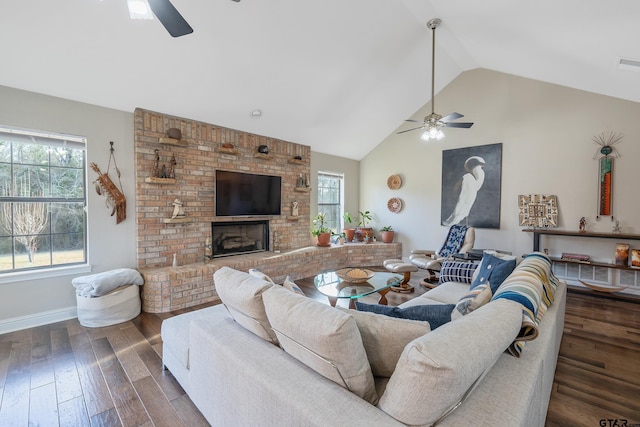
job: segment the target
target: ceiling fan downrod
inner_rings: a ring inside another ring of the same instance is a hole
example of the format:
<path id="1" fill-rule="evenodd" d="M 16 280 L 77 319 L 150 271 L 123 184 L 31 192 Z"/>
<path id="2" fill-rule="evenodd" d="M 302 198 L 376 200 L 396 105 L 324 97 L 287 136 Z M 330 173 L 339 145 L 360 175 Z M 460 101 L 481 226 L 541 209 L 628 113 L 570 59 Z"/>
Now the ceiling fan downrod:
<path id="1" fill-rule="evenodd" d="M 428 21 L 426 27 L 432 30 L 432 50 L 431 48 L 432 55 L 432 59 L 431 63 L 432 67 L 431 82 L 431 97 L 432 115 L 435 114 L 435 98 L 434 94 L 435 80 L 435 36 L 436 32 L 435 30 L 441 23 L 441 19 L 435 18 Z"/>

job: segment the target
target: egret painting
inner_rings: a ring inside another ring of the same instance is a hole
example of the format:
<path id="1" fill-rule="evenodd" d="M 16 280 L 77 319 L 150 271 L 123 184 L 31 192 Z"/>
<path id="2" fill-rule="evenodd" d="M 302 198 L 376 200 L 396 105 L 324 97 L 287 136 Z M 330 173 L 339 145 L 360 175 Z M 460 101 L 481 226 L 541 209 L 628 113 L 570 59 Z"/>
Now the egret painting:
<path id="1" fill-rule="evenodd" d="M 500 228 L 501 169 L 502 149 L 502 143 L 448 150 L 443 150 L 442 167 L 441 224 L 445 226 L 460 224 L 481 228 Z"/>

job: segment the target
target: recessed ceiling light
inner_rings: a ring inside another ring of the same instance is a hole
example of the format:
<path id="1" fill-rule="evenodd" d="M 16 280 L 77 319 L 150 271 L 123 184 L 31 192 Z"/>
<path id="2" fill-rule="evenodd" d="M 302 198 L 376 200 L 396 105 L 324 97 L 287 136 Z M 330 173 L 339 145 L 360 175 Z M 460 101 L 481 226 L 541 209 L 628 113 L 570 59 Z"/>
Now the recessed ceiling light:
<path id="1" fill-rule="evenodd" d="M 619 57 L 618 68 L 635 71 L 640 71 L 640 60 L 636 59 Z"/>
<path id="2" fill-rule="evenodd" d="M 250 112 L 250 117 L 254 119 L 259 119 L 262 115 L 262 111 L 258 109 L 255 109 Z"/>

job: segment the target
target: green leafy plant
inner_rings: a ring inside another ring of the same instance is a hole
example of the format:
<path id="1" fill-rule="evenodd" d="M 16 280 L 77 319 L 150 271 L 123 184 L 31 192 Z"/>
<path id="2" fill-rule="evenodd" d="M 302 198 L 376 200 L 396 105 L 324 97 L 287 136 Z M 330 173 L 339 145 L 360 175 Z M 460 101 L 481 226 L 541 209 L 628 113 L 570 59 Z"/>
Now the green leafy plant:
<path id="1" fill-rule="evenodd" d="M 346 224 L 344 225 L 353 223 L 353 220 L 349 212 L 344 212 L 343 217 L 345 223 Z"/>
<path id="2" fill-rule="evenodd" d="M 360 211 L 359 213 L 359 217 L 358 226 L 362 226 L 364 228 L 368 227 L 367 226 L 367 222 L 369 222 L 372 220 L 372 216 L 371 212 L 367 210 L 368 211 Z"/>
<path id="3" fill-rule="evenodd" d="M 314 227 L 311 231 L 312 235 L 316 237 L 324 233 L 330 233 L 329 227 L 325 227 L 325 214 L 323 213 L 319 213 L 314 217 L 313 221 Z"/>
<path id="4" fill-rule="evenodd" d="M 381 228 L 380 231 L 383 232 L 389 231 L 393 231 L 393 230 L 392 226 L 385 226 Z"/>

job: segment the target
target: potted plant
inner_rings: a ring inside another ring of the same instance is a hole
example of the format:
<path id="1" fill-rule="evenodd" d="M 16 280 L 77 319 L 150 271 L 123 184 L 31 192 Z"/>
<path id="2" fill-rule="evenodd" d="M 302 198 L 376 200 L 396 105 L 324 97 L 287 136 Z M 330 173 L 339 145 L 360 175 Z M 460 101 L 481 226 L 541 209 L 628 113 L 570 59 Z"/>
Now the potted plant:
<path id="1" fill-rule="evenodd" d="M 356 233 L 360 236 L 360 240 L 364 241 L 368 243 L 370 242 L 373 236 L 373 232 L 372 228 L 367 226 L 367 223 L 372 220 L 372 215 L 370 211 L 366 210 L 367 211 L 360 211 L 359 214 L 358 228 L 356 229 Z"/>
<path id="2" fill-rule="evenodd" d="M 344 233 L 346 242 L 352 242 L 354 238 L 355 230 L 355 228 L 347 228 L 346 226 L 347 224 L 351 225 L 353 222 L 353 220 L 349 212 L 345 212 L 343 215 L 344 223 L 345 223 L 345 227 L 343 231 Z"/>
<path id="3" fill-rule="evenodd" d="M 380 229 L 383 243 L 392 243 L 394 238 L 395 233 L 392 227 L 393 226 L 385 226 Z"/>
<path id="4" fill-rule="evenodd" d="M 325 227 L 325 213 L 318 213 L 313 220 L 314 227 L 311 232 L 313 236 L 317 237 L 317 246 L 330 246 L 330 242 L 331 234 L 329 228 Z"/>

